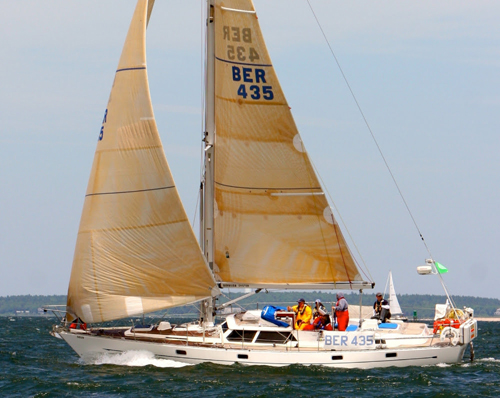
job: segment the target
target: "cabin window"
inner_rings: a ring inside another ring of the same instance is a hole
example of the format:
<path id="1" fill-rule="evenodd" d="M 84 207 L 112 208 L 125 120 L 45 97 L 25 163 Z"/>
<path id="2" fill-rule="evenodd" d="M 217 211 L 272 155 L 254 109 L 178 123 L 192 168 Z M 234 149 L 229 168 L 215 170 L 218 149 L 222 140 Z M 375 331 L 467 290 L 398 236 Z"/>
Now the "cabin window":
<path id="1" fill-rule="evenodd" d="M 397 353 L 386 353 L 386 358 L 397 357 Z"/>
<path id="2" fill-rule="evenodd" d="M 179 355 L 187 355 L 187 352 L 184 350 L 176 350 L 176 354 Z"/>
<path id="3" fill-rule="evenodd" d="M 336 356 L 332 356 L 332 360 L 342 360 L 343 358 L 343 356 L 342 355 L 338 355 Z"/>
<path id="4" fill-rule="evenodd" d="M 248 342 L 252 342 L 256 334 L 256 331 L 255 331 L 233 330 L 227 337 L 228 342 L 229 341 L 235 341 L 242 342 L 240 341 Z"/>
<path id="5" fill-rule="evenodd" d="M 237 355 L 238 359 L 248 359 L 248 355 L 246 354 L 239 354 Z"/>
<path id="6" fill-rule="evenodd" d="M 225 332 L 228 330 L 227 322 L 223 322 L 221 325 L 222 331 Z"/>
<path id="7" fill-rule="evenodd" d="M 256 340 L 256 343 L 265 343 L 280 344 L 284 344 L 291 336 L 291 340 L 295 340 L 293 334 L 289 333 L 285 333 L 265 331 L 261 331 L 258 336 Z"/>

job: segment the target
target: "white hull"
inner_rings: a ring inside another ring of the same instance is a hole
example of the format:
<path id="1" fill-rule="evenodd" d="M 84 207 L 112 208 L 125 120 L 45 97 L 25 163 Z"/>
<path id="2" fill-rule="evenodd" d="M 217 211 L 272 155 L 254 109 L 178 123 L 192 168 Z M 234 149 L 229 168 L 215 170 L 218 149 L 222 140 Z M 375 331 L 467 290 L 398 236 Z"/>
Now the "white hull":
<path id="1" fill-rule="evenodd" d="M 177 343 L 167 343 L 122 339 L 114 337 L 97 336 L 85 333 L 65 330 L 58 330 L 59 334 L 73 349 L 77 354 L 85 360 L 93 360 L 103 355 L 116 354 L 128 351 L 144 351 L 151 352 L 158 358 L 193 364 L 208 362 L 225 365 L 237 363 L 248 365 L 285 366 L 294 364 L 324 366 L 339 368 L 350 368 L 367 369 L 394 366 L 398 367 L 432 365 L 443 363 L 456 363 L 461 362 L 468 343 L 454 345 L 436 340 L 434 345 L 410 347 L 388 347 L 372 349 L 338 350 L 325 350 L 323 344 L 317 343 L 317 348 L 310 346 L 306 348 L 292 347 L 255 346 L 251 344 L 243 344 L 239 347 L 234 344 L 222 346 L 218 344 L 201 346 L 192 343 L 188 345 L 181 341 Z M 345 332 L 329 332 L 340 334 Z"/>
<path id="2" fill-rule="evenodd" d="M 75 335 L 71 333 L 64 332 L 60 335 L 82 359 L 90 359 L 106 354 L 119 353 L 127 351 L 145 351 L 152 352 L 156 357 L 185 363 L 196 364 L 207 362 L 226 365 L 237 363 L 248 365 L 285 366 L 294 364 L 324 366 L 340 368 L 359 368 L 364 369 L 394 366 L 398 367 L 432 365 L 443 363 L 457 363 L 461 361 L 467 346 L 462 345 L 443 347 L 430 347 L 402 349 L 391 349 L 356 351 L 302 351 L 298 350 L 288 351 L 214 348 L 198 347 L 115 339 L 103 337 Z M 392 357 L 387 357 L 388 353 Z"/>

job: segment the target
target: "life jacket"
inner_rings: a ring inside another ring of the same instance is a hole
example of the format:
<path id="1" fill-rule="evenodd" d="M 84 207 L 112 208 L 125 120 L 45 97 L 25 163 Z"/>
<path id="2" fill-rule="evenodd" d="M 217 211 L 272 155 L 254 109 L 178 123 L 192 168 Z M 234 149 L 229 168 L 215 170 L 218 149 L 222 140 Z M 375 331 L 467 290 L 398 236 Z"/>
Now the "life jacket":
<path id="1" fill-rule="evenodd" d="M 388 306 L 389 304 L 387 300 L 383 299 L 379 302 L 380 301 L 376 300 L 373 307 L 375 311 L 376 314 L 380 314 L 382 310 L 382 306 L 384 305 Z M 390 315 L 390 310 L 388 310 L 388 311 Z M 389 317 L 390 319 L 390 316 Z"/>
<path id="2" fill-rule="evenodd" d="M 312 311 L 310 307 L 306 304 L 305 303 L 303 307 L 300 311 L 298 305 L 293 307 L 293 309 L 296 315 L 295 328 L 301 330 L 302 330 L 305 325 L 310 324 L 310 323 L 312 316 Z"/>
<path id="3" fill-rule="evenodd" d="M 453 319 L 448 318 L 444 319 L 436 320 L 433 325 L 433 333 L 435 334 L 439 332 L 440 333 L 446 327 L 450 327 L 458 329 L 463 321 L 457 319 Z"/>
<path id="4" fill-rule="evenodd" d="M 336 309 L 335 314 L 337 318 L 337 326 L 339 331 L 345 331 L 347 327 L 349 324 L 349 316 L 348 307 L 344 310 L 341 311 Z M 340 300 L 342 299 L 346 300 L 345 299 L 344 297 L 339 297 L 336 306 L 337 308 L 340 304 Z"/>
<path id="5" fill-rule="evenodd" d="M 319 308 L 316 308 L 316 306 L 313 310 L 313 318 L 316 319 L 318 317 L 327 313 L 326 308 L 325 309 L 324 305 L 320 304 Z M 319 312 L 322 311 L 323 313 Z"/>
<path id="6" fill-rule="evenodd" d="M 342 297 L 338 297 L 338 299 L 336 303 L 336 307 L 338 307 L 340 304 L 340 300 L 343 299 L 345 300 L 345 298 L 343 295 Z M 336 310 L 336 312 L 343 312 L 348 311 L 348 304 L 347 307 L 345 310 Z"/>
<path id="7" fill-rule="evenodd" d="M 331 328 L 331 323 L 329 315 L 323 315 L 325 316 L 318 317 L 314 320 L 313 325 L 314 325 L 314 329 L 318 329 L 322 330 L 326 329 L 326 327 L 330 325 Z"/>

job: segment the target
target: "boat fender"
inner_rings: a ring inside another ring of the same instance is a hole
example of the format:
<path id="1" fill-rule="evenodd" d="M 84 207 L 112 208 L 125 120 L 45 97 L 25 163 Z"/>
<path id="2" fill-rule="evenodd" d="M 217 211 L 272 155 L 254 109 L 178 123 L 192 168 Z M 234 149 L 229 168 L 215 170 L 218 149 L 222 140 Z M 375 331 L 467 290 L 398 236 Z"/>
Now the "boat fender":
<path id="1" fill-rule="evenodd" d="M 455 346 L 458 344 L 459 338 L 459 332 L 457 329 L 450 327 L 445 327 L 441 332 L 440 338 L 441 342 L 445 342 L 445 339 L 449 338 L 452 345 Z"/>

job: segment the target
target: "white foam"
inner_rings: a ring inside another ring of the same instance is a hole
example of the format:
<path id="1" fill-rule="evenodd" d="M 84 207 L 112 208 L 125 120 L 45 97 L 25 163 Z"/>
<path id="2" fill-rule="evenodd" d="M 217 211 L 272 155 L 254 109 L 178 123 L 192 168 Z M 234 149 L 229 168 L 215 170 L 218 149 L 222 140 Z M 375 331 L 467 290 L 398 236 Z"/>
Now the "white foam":
<path id="1" fill-rule="evenodd" d="M 500 362 L 500 359 L 492 358 L 494 357 L 488 357 L 490 358 L 485 358 L 477 359 L 477 362 L 493 362 L 497 363 Z"/>
<path id="2" fill-rule="evenodd" d="M 102 355 L 91 362 L 96 365 L 111 364 L 121 366 L 142 367 L 150 365 L 162 368 L 177 368 L 192 365 L 190 364 L 164 359 L 158 358 L 157 359 L 153 353 L 146 351 L 126 351 L 126 352 L 114 354 L 112 353 L 107 353 Z"/>
<path id="3" fill-rule="evenodd" d="M 443 368 L 452 366 L 452 365 L 444 363 L 440 363 L 436 364 L 437 367 L 441 367 Z"/>

